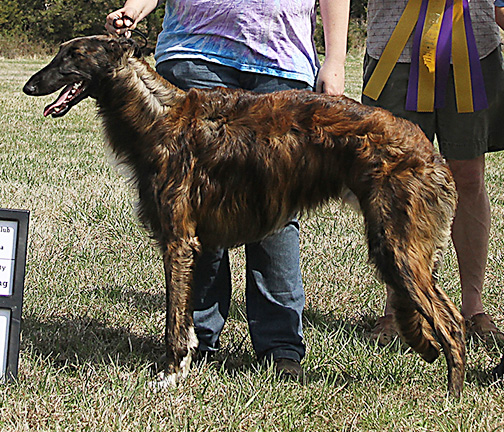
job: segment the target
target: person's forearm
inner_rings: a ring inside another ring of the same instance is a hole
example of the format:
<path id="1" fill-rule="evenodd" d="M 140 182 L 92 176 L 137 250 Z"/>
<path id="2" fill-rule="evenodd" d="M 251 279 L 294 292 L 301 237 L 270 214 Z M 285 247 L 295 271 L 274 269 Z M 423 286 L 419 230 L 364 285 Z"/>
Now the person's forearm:
<path id="1" fill-rule="evenodd" d="M 347 40 L 349 18 L 350 0 L 320 0 L 320 6 L 322 21 L 324 29 L 324 33 L 326 60 L 337 62 L 344 63 L 346 58 Z"/>
<path id="2" fill-rule="evenodd" d="M 504 29 L 504 7 L 495 7 L 495 19 L 500 28 Z"/>
<path id="3" fill-rule="evenodd" d="M 159 3 L 159 0 L 127 0 L 124 4 L 123 8 L 129 10 L 136 11 L 136 16 L 131 16 L 136 22 L 140 21 L 152 12 L 156 8 Z"/>
<path id="4" fill-rule="evenodd" d="M 318 74 L 315 91 L 336 95 L 343 94 L 345 82 L 345 65 L 350 4 L 350 0 L 320 0 L 321 15 L 324 28 L 325 54 L 325 60 Z"/>

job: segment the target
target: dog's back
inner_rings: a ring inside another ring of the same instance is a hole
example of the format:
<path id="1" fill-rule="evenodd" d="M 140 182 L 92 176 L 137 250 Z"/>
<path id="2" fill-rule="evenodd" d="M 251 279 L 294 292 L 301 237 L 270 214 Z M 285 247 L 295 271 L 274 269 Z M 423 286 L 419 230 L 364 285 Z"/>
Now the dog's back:
<path id="1" fill-rule="evenodd" d="M 362 202 L 368 200 L 379 186 L 401 172 L 411 174 L 412 188 L 431 183 L 441 202 L 446 202 L 446 220 L 452 217 L 455 197 L 454 189 L 447 190 L 446 185 L 452 181 L 449 171 L 441 158 L 434 152 L 432 144 L 418 127 L 407 121 L 394 117 L 386 111 L 367 107 L 343 96 L 337 97 L 296 90 L 265 95 L 219 88 L 211 90 L 190 90 L 176 115 L 177 120 L 166 118 L 166 129 L 182 131 L 175 139 L 179 149 L 185 148 L 192 159 L 192 186 L 191 195 L 201 241 L 209 246 L 227 246 L 257 240 L 283 225 L 294 214 L 313 209 L 330 199 L 339 197 L 343 188 L 350 188 Z M 251 227 L 245 240 L 243 231 L 244 221 Z"/>

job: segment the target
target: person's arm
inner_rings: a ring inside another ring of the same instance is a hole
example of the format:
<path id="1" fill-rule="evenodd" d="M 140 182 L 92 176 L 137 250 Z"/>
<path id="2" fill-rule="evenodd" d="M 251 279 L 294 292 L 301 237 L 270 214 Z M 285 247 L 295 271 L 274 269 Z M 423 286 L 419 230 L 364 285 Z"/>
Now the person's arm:
<path id="1" fill-rule="evenodd" d="M 350 0 L 320 0 L 320 6 L 322 21 L 324 29 L 325 51 L 326 55 L 325 60 L 319 72 L 316 85 L 316 91 L 336 95 L 343 94 L 345 79 L 345 65 L 350 4 Z"/>
<path id="2" fill-rule="evenodd" d="M 123 7 L 107 15 L 105 27 L 110 34 L 124 34 L 128 32 L 128 30 L 134 29 L 138 23 L 155 9 L 160 2 L 160 0 L 127 0 Z M 116 23 L 119 28 L 114 27 L 114 20 L 118 19 Z M 131 18 L 134 21 L 132 22 L 125 17 Z"/>
<path id="3" fill-rule="evenodd" d="M 498 24 L 501 29 L 504 29 L 504 7 L 495 6 L 495 19 L 497 24 Z"/>

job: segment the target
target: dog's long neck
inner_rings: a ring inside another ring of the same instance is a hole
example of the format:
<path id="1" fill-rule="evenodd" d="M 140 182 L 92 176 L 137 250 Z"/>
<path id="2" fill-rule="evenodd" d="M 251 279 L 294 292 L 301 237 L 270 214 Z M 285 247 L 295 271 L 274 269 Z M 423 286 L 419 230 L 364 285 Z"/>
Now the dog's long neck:
<path id="1" fill-rule="evenodd" d="M 161 116 L 165 116 L 168 110 L 172 108 L 180 100 L 184 93 L 160 77 L 150 66 L 146 61 L 138 59 L 134 57 L 129 57 L 127 67 L 119 71 L 117 78 L 123 85 L 124 91 L 128 93 L 134 93 L 134 97 L 135 103 L 143 104 L 145 110 L 145 114 L 155 120 Z"/>
<path id="2" fill-rule="evenodd" d="M 126 144 L 125 140 L 132 143 L 135 136 L 139 134 L 144 137 L 148 131 L 152 129 L 155 123 L 166 118 L 184 99 L 185 93 L 163 79 L 143 60 L 131 57 L 126 60 L 125 66 L 117 70 L 113 77 L 101 83 L 101 90 L 96 98 L 99 108 L 99 113 L 104 122 L 106 132 L 110 142 L 117 153 L 129 152 L 127 148 L 123 148 Z M 156 141 L 150 140 L 151 144 Z"/>
<path id="3" fill-rule="evenodd" d="M 103 120 L 108 139 L 115 153 L 129 163 L 138 158 L 142 158 L 143 154 L 152 154 L 152 147 L 161 141 L 149 137 L 149 131 L 154 130 L 154 126 L 157 122 L 166 120 L 183 101 L 186 94 L 163 79 L 143 60 L 129 57 L 124 67 L 118 69 L 114 77 L 102 83 L 102 89 L 97 98 L 99 113 Z"/>

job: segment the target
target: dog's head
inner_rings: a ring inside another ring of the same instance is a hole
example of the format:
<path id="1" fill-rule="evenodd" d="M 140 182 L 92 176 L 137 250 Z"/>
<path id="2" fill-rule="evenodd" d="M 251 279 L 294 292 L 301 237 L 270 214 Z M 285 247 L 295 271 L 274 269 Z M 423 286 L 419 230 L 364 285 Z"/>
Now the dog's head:
<path id="1" fill-rule="evenodd" d="M 103 36 L 92 36 L 90 37 L 77 38 L 62 44 L 55 58 L 45 67 L 30 78 L 23 88 L 24 92 L 29 95 L 38 96 L 48 95 L 64 87 L 57 100 L 45 108 L 44 116 L 60 117 L 64 115 L 75 105 L 88 96 L 95 97 L 96 90 L 106 77 L 110 77 L 125 62 L 128 57 L 141 57 L 140 50 L 132 39 Z"/>

